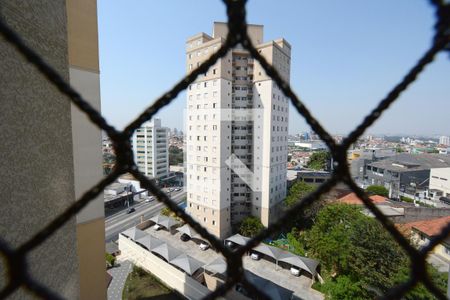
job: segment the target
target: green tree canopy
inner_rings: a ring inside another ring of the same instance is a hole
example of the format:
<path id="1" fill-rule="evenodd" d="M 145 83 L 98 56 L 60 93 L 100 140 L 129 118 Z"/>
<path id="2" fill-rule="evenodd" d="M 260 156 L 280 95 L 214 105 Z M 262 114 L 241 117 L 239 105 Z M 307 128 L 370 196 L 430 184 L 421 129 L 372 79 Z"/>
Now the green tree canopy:
<path id="1" fill-rule="evenodd" d="M 172 146 L 169 147 L 169 165 L 177 165 L 181 163 L 183 163 L 184 158 L 183 155 L 183 151 L 182 149 L 172 145 Z"/>
<path id="2" fill-rule="evenodd" d="M 353 291 L 361 291 L 361 298 L 372 298 L 376 296 L 374 291 L 386 291 L 392 284 L 391 276 L 399 271 L 400 266 L 405 263 L 406 257 L 398 245 L 380 224 L 375 219 L 368 217 L 361 213 L 360 208 L 344 204 L 331 204 L 322 209 L 317 216 L 316 221 L 312 228 L 305 234 L 309 253 L 320 261 L 324 269 L 335 276 L 349 276 L 341 284 L 351 285 Z M 342 287 L 333 287 L 334 291 Z M 354 282 L 349 283 L 348 279 Z"/>
<path id="3" fill-rule="evenodd" d="M 327 151 L 317 151 L 312 154 L 309 161 L 307 165 L 307 167 L 315 170 L 323 170 L 327 169 L 328 162 L 331 158 L 330 153 Z"/>
<path id="4" fill-rule="evenodd" d="M 252 237 L 259 233 L 260 231 L 264 229 L 264 225 L 261 222 L 259 218 L 253 216 L 249 216 L 242 221 L 239 227 L 239 233 L 247 237 Z"/>
<path id="5" fill-rule="evenodd" d="M 321 198 L 315 200 L 312 204 L 300 211 L 295 219 L 288 222 L 286 224 L 289 228 L 293 226 L 297 226 L 301 224 L 305 227 L 310 227 L 314 221 L 315 217 L 317 213 L 321 208 L 324 204 Z M 317 188 L 315 185 L 306 183 L 304 182 L 298 181 L 292 185 L 292 186 L 289 190 L 288 195 L 285 200 L 285 204 L 288 208 L 294 205 L 303 198 L 312 192 Z"/>
<path id="6" fill-rule="evenodd" d="M 386 197 L 389 197 L 389 193 L 388 188 L 387 190 L 384 186 L 378 185 L 371 185 L 366 188 L 366 192 L 370 195 L 378 195 Z"/>

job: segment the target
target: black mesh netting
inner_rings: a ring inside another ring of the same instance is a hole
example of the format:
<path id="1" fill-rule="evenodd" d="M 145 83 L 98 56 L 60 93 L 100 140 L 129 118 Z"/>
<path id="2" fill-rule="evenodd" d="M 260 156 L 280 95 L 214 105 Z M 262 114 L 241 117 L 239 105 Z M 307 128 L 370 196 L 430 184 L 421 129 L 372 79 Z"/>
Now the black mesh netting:
<path id="1" fill-rule="evenodd" d="M 30 276 L 27 266 L 27 253 L 42 243 L 98 195 L 121 174 L 129 172 L 149 191 L 193 228 L 226 258 L 228 265 L 226 282 L 205 298 L 210 299 L 223 295 L 238 282 L 242 283 L 249 293 L 261 299 L 269 298 L 246 280 L 243 274 L 242 256 L 264 239 L 277 232 L 283 227 L 283 220 L 296 216 L 298 212 L 329 191 L 339 182 L 343 182 L 351 188 L 410 257 L 411 267 L 409 280 L 390 289 L 384 297 L 388 299 L 399 298 L 421 281 L 438 299 L 447 299 L 430 280 L 426 271 L 426 257 L 429 251 L 450 234 L 450 223 L 425 247 L 420 250 L 413 248 L 405 238 L 368 198 L 364 191 L 359 188 L 351 178 L 346 159 L 347 150 L 381 115 L 416 79 L 426 66 L 432 62 L 438 52 L 450 50 L 450 4 L 440 0 L 432 0 L 431 3 L 436 11 L 435 37 L 431 46 L 404 77 L 387 95 L 341 143 L 337 145 L 330 135 L 313 116 L 292 90 L 291 86 L 283 80 L 276 70 L 261 56 L 251 43 L 246 31 L 245 8 L 246 0 L 224 0 L 227 9 L 229 33 L 223 46 L 199 67 L 172 87 L 168 92 L 158 99 L 122 131 L 116 130 L 52 68 L 0 19 L 0 34 L 10 43 L 54 85 L 64 94 L 100 128 L 106 132 L 113 142 L 118 161 L 112 173 L 99 182 L 55 219 L 51 221 L 27 242 L 13 250 L 0 236 L 0 252 L 6 263 L 8 280 L 5 288 L 0 291 L 0 299 L 5 298 L 20 287 L 24 287 L 35 295 L 42 298 L 62 298 Z M 276 83 L 311 127 L 329 147 L 335 163 L 335 168 L 331 178 L 312 193 L 302 199 L 276 222 L 253 238 L 245 245 L 232 252 L 171 200 L 164 192 L 159 189 L 145 176 L 139 172 L 133 158 L 130 139 L 134 131 L 142 124 L 153 117 L 160 109 L 169 104 L 201 74 L 205 73 L 215 62 L 237 44 L 241 44 L 262 66 L 266 72 Z"/>

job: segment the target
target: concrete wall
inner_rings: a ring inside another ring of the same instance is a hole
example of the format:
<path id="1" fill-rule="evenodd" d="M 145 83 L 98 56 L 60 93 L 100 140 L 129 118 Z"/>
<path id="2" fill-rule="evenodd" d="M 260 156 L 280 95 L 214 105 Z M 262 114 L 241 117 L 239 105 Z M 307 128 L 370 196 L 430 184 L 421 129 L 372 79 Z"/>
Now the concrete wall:
<path id="1" fill-rule="evenodd" d="M 135 243 L 131 240 L 119 234 L 119 249 L 123 258 L 131 261 L 135 264 L 149 271 L 168 286 L 177 291 L 189 299 L 201 299 L 210 293 L 207 287 L 202 285 L 191 277 L 171 265 Z"/>
<path id="2" fill-rule="evenodd" d="M 417 221 L 443 217 L 450 215 L 450 209 L 440 208 L 436 208 L 414 207 L 404 207 L 404 216 L 389 217 L 390 220 L 395 223 L 407 223 Z"/>
<path id="3" fill-rule="evenodd" d="M 0 229 L 0 237 L 12 247 L 18 247 L 29 239 L 70 205 L 74 202 L 74 175 L 71 121 L 71 103 L 4 40 L 0 38 L 0 101 L 2 105 L 0 112 L 0 179 L 1 206 Z M 7 0 L 1 1 L 0 14 L 7 24 L 20 34 L 26 43 L 34 49 L 67 80 L 69 80 L 66 5 L 65 1 L 44 0 L 40 1 L 23 1 Z M 39 282 L 66 299 L 79 299 L 79 274 L 77 254 L 76 218 L 71 218 L 68 222 L 27 256 L 30 275 Z M 31 297 L 23 288 L 13 294 L 11 299 L 27 299 Z M 0 289 L 6 285 L 3 260 L 0 264 Z"/>

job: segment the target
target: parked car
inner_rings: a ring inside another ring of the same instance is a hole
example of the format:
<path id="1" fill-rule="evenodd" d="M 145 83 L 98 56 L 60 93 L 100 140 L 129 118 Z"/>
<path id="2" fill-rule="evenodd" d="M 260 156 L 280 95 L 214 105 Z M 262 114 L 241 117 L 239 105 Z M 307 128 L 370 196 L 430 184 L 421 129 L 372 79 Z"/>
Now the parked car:
<path id="1" fill-rule="evenodd" d="M 203 251 L 207 251 L 205 250 L 209 249 L 209 245 L 207 243 L 201 242 L 203 243 L 200 243 L 199 248 Z"/>
<path id="2" fill-rule="evenodd" d="M 300 277 L 300 269 L 299 269 L 295 267 L 291 267 L 290 270 L 291 274 L 298 277 L 299 275 Z"/>
<path id="3" fill-rule="evenodd" d="M 164 227 L 158 224 L 155 224 L 153 227 L 153 229 L 157 231 L 161 229 L 162 228 Z"/>
<path id="4" fill-rule="evenodd" d="M 175 188 L 174 191 L 176 192 L 181 191 L 181 188 Z"/>
<path id="5" fill-rule="evenodd" d="M 190 239 L 190 237 L 186 234 L 182 234 L 180 237 L 180 239 L 184 242 L 191 240 Z"/>
<path id="6" fill-rule="evenodd" d="M 174 188 L 169 188 L 169 192 L 173 192 L 174 190 Z"/>
<path id="7" fill-rule="evenodd" d="M 126 213 L 129 214 L 135 212 L 135 208 L 132 207 L 128 209 Z"/>
<path id="8" fill-rule="evenodd" d="M 251 252 L 251 256 L 250 254 L 251 259 L 255 260 L 259 260 L 260 259 L 260 255 L 259 254 L 255 252 Z"/>

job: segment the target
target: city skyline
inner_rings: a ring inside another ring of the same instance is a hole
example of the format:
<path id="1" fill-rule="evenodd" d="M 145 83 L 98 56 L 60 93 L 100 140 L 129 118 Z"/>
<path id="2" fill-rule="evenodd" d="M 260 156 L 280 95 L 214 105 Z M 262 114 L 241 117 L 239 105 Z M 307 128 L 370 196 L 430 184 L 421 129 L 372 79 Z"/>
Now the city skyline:
<path id="1" fill-rule="evenodd" d="M 433 9 L 425 2 L 409 3 L 403 2 L 351 3 L 346 8 L 332 3 L 303 4 L 294 2 L 288 4 L 293 8 L 284 12 L 283 7 L 267 1 L 249 2 L 248 23 L 266 24 L 268 40 L 283 36 L 291 42 L 294 58 L 292 62 L 292 87 L 325 128 L 335 134 L 346 134 L 357 125 L 370 110 L 378 103 L 415 63 L 430 45 L 433 33 Z M 183 37 L 203 30 L 215 20 L 226 20 L 224 5 L 219 1 L 199 2 L 194 6 L 181 2 L 176 4 L 183 15 L 172 10 L 172 2 L 132 5 L 125 11 L 114 4 L 99 1 L 99 24 L 102 96 L 102 109 L 106 118 L 113 124 L 120 128 L 130 121 L 183 76 L 183 69 L 178 67 L 183 63 Z M 380 134 L 449 135 L 450 129 L 445 120 L 445 113 L 450 107 L 446 96 L 450 91 L 444 80 L 449 74 L 444 54 L 440 54 L 424 73 L 367 133 Z M 172 117 L 180 114 L 185 106 L 185 95 L 183 91 L 176 101 L 158 114 L 168 127 L 184 129 L 182 119 Z M 290 112 L 290 134 L 310 130 L 292 106 Z M 158 26 L 168 14 L 174 15 L 173 27 Z M 311 15 L 319 11 L 328 23 L 316 22 Z M 152 47 L 155 38 L 164 40 L 164 47 Z M 210 14 L 202 14 L 206 9 Z M 384 22 L 379 22 L 381 14 Z M 148 55 L 150 49 L 154 54 Z"/>

